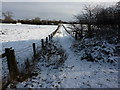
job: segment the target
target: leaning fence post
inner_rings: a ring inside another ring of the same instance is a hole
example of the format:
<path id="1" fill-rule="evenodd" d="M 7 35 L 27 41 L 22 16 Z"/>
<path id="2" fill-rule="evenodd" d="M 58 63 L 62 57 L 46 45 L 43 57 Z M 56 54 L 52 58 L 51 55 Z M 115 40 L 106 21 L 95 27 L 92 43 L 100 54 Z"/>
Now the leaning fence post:
<path id="1" fill-rule="evenodd" d="M 35 43 L 33 43 L 33 49 L 34 57 L 36 57 L 36 54 Z"/>
<path id="2" fill-rule="evenodd" d="M 10 78 L 13 80 L 17 79 L 17 77 L 19 74 L 19 73 L 16 60 L 14 50 L 10 50 L 10 48 L 6 48 L 5 51 L 7 59 L 8 66 L 10 75 Z"/>
<path id="3" fill-rule="evenodd" d="M 41 39 L 41 43 L 43 49 L 44 47 L 44 39 Z"/>
<path id="4" fill-rule="evenodd" d="M 48 37 L 46 37 L 46 44 L 48 44 Z"/>

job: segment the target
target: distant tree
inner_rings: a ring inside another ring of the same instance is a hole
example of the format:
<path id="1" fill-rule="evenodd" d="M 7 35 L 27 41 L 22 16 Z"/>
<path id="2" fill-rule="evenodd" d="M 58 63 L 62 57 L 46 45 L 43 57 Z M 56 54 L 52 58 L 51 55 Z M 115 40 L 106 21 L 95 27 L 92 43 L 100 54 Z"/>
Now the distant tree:
<path id="1" fill-rule="evenodd" d="M 13 13 L 9 11 L 5 12 L 3 12 L 2 15 L 4 16 L 4 20 L 5 22 L 9 22 L 13 21 L 12 16 L 13 18 Z"/>
<path id="2" fill-rule="evenodd" d="M 40 18 L 38 17 L 34 17 L 36 18 L 32 19 L 32 22 L 36 24 L 39 24 L 40 22 Z"/>
<path id="3" fill-rule="evenodd" d="M 40 21 L 40 18 L 39 17 L 35 17 L 35 19 L 33 20 Z"/>

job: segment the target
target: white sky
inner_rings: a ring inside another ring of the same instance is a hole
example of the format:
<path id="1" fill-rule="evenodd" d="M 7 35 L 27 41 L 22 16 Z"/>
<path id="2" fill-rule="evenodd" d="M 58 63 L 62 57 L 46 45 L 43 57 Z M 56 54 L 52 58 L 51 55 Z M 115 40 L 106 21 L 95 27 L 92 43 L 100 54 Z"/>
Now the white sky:
<path id="1" fill-rule="evenodd" d="M 3 2 L 118 2 L 120 0 L 0 0 Z"/>
<path id="2" fill-rule="evenodd" d="M 3 12 L 8 11 L 14 12 L 13 13 L 14 19 L 32 19 L 36 17 L 40 17 L 42 19 L 60 20 L 65 20 L 69 21 L 74 19 L 73 16 L 73 15 L 80 14 L 83 9 L 84 5 L 88 5 L 90 4 L 95 5 L 99 4 L 103 6 L 107 6 L 115 4 L 115 2 L 85 2 L 86 1 L 88 0 L 84 0 L 84 2 L 73 2 L 72 3 L 73 0 L 62 0 L 59 2 L 46 2 L 45 1 L 49 1 L 47 0 L 4 0 L 4 2 L 2 2 L 2 10 Z M 71 1 L 71 2 L 63 2 L 61 1 Z M 36 2 L 37 1 L 44 1 L 44 2 Z M 80 0 L 75 0 L 73 1 L 82 1 Z M 60 1 L 61 0 L 57 0 L 54 0 L 55 1 Z M 54 1 L 53 0 L 48 0 L 51 1 Z M 94 1 L 96 0 L 92 0 L 90 1 Z M 112 1 L 114 0 L 110 0 L 108 1 Z M 14 1 L 12 2 L 10 2 L 10 1 Z M 106 0 L 101 0 L 104 1 Z M 19 1 L 21 2 L 16 2 Z M 8 3 L 7 1 L 8 1 L 9 1 Z M 31 1 L 35 1 L 33 2 Z"/>

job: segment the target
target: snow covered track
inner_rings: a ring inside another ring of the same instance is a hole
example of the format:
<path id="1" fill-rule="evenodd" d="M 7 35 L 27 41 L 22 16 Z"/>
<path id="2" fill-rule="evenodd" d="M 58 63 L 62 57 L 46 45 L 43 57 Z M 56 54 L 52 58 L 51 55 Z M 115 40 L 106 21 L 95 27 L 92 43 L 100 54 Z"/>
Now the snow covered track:
<path id="1" fill-rule="evenodd" d="M 75 38 L 73 34 L 68 31 L 64 25 L 62 25 L 66 32 L 69 34 L 74 38 Z"/>
<path id="2" fill-rule="evenodd" d="M 105 63 L 100 64 L 100 63 L 89 62 L 85 61 L 81 61 L 79 58 L 79 56 L 74 53 L 71 46 L 75 41 L 74 40 L 71 36 L 71 35 L 67 33 L 64 29 L 65 28 L 61 28 L 61 33 L 57 35 L 56 36 L 56 41 L 60 43 L 58 44 L 61 44 L 63 49 L 65 49 L 67 54 L 68 54 L 68 57 L 64 65 L 65 65 L 63 71 L 63 73 L 65 76 L 66 77 L 62 85 L 64 85 L 61 87 L 72 88 L 83 88 L 88 87 L 92 88 L 97 87 L 108 87 L 106 88 L 110 87 L 112 88 L 113 87 L 118 87 L 117 78 L 118 71 L 117 71 L 115 67 L 110 65 L 111 66 L 106 66 Z M 111 75 L 110 71 L 112 71 L 113 75 Z"/>
<path id="3" fill-rule="evenodd" d="M 31 78 L 24 82 L 18 84 L 17 87 L 18 88 L 39 88 L 118 88 L 118 74 L 117 67 L 110 64 L 109 64 L 102 62 L 89 62 L 84 60 L 80 60 L 80 56 L 75 53 L 72 47 L 73 42 L 75 42 L 74 38 L 69 34 L 65 31 L 64 27 L 60 27 L 58 31 L 55 35 L 53 39 L 54 44 L 60 48 L 62 48 L 67 56 L 67 58 L 64 58 L 65 60 L 64 64 L 57 68 L 52 68 L 51 66 L 45 65 L 47 64 L 43 62 L 39 62 L 36 68 L 36 72 L 38 72 L 38 76 L 35 76 Z M 56 60 L 56 58 L 55 56 L 51 59 Z M 44 57 L 46 57 L 45 55 Z"/>

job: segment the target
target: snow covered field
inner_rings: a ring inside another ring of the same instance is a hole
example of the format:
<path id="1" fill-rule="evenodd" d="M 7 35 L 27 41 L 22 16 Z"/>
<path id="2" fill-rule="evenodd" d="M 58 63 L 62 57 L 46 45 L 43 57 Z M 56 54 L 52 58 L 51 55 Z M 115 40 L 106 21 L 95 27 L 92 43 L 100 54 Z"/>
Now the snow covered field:
<path id="1" fill-rule="evenodd" d="M 61 27 L 59 33 L 57 33 L 53 39 L 57 44 L 62 46 L 62 49 L 64 49 L 66 54 L 68 58 L 65 61 L 64 65 L 60 67 L 57 69 L 53 69 L 52 66 L 49 66 L 49 67 L 44 64 L 44 62 L 39 62 L 37 66 L 35 67 L 38 69 L 34 70 L 38 73 L 38 76 L 33 76 L 33 77 L 28 79 L 28 80 L 21 83 L 17 84 L 17 88 L 118 88 L 118 73 L 117 66 L 115 66 L 109 63 L 99 62 L 89 62 L 85 60 L 81 60 L 79 53 L 83 54 L 81 53 L 83 52 L 77 52 L 78 54 L 75 53 L 72 47 L 73 42 L 75 42 L 75 40 L 67 33 L 66 32 L 63 27 Z"/>
<path id="2" fill-rule="evenodd" d="M 28 58 L 29 58 L 33 55 L 32 48 L 32 43 L 36 43 L 38 47 L 39 46 L 41 45 L 41 39 L 43 39 L 53 32 L 54 31 L 56 30 L 57 26 L 53 25 L 35 25 L 19 24 L 0 24 L 0 28 L 1 26 L 2 28 L 0 31 L 0 46 L 2 43 L 2 49 L 0 49 L 0 54 L 3 53 L 4 53 L 4 49 L 7 48 L 12 47 L 15 51 L 16 56 L 17 60 L 17 63 L 18 61 L 20 66 L 24 61 L 25 60 Z M 3 58 L 2 67 L 3 65 L 3 76 L 6 76 L 5 72 L 6 73 L 8 73 L 7 69 L 7 65 L 6 58 Z"/>
<path id="3" fill-rule="evenodd" d="M 16 86 L 16 88 L 118 88 L 118 71 L 117 62 L 114 64 L 109 63 L 100 61 L 96 62 L 90 62 L 86 60 L 82 60 L 85 50 L 92 50 L 94 51 L 93 56 L 96 56 L 100 50 L 92 49 L 82 48 L 82 46 L 89 47 L 89 48 L 91 44 L 94 44 L 93 41 L 89 41 L 84 44 L 80 44 L 80 42 L 75 41 L 75 39 L 68 34 L 63 27 L 63 26 L 61 26 L 58 33 L 54 36 L 53 40 L 57 46 L 64 50 L 64 52 L 67 56 L 67 58 L 62 58 L 66 60 L 65 61 L 59 68 L 53 68 L 53 65 L 49 65 L 45 62 L 40 60 L 36 66 L 34 72 L 38 74 L 37 76 L 33 76 L 27 80 L 23 82 L 19 82 Z M 4 52 L 4 48 L 9 47 L 13 47 L 15 50 L 18 62 L 22 64 L 26 58 L 28 58 L 32 56 L 32 44 L 33 42 L 37 42 L 37 46 L 40 46 L 41 39 L 46 37 L 47 36 L 57 28 L 57 26 L 45 25 L 28 25 L 4 24 L 2 25 L 2 29 L 0 32 L 1 41 L 2 45 L 2 50 L 0 51 Z M 98 44 L 97 48 L 99 49 L 99 48 L 109 52 L 110 53 L 109 57 L 114 57 L 114 45 L 110 46 L 110 45 L 105 44 L 106 47 L 102 48 Z M 2 73 L 4 77 L 7 77 L 8 70 L 7 68 L 7 64 L 5 58 L 4 58 L 2 63 L 3 67 L 3 71 Z M 51 59 L 55 60 L 57 59 L 56 55 L 54 55 Z M 105 53 L 102 57 L 106 59 L 107 59 Z M 44 57 L 48 57 L 46 54 Z M 11 85 L 7 86 L 11 88 Z M 68 25 L 64 25 L 67 27 L 68 27 Z M 86 46 L 84 45 L 88 45 L 88 46 Z"/>
<path id="4" fill-rule="evenodd" d="M 23 24 L 25 25 L 21 24 L 22 25 L 18 24 L 19 25 L 15 24 L 2 24 L 2 31 L 1 29 L 0 34 L 1 39 L 0 41 L 2 44 L 3 52 L 4 50 L 4 48 L 8 47 L 12 47 L 17 51 L 18 51 L 27 46 L 31 45 L 31 42 L 35 42 L 40 40 L 41 39 L 46 37 L 47 36 L 57 28 L 57 26 L 49 25 L 27 25 Z"/>

